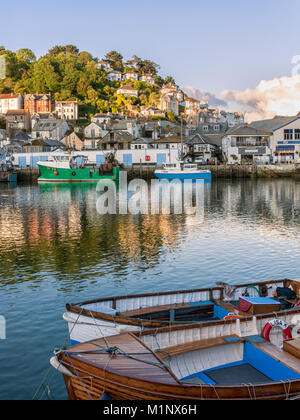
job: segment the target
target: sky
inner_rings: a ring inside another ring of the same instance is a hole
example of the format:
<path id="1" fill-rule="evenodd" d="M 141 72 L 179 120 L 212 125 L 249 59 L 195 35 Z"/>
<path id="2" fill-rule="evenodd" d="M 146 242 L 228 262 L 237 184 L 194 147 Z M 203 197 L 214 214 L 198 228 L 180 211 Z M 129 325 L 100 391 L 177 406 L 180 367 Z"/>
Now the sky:
<path id="1" fill-rule="evenodd" d="M 295 87 L 299 95 L 299 112 L 300 107 L 300 65 L 298 71 L 296 66 L 300 61 L 300 27 L 299 22 L 300 0 L 250 0 L 155 0 L 147 1 L 143 0 L 115 1 L 90 0 L 86 2 L 75 0 L 53 0 L 49 3 L 35 0 L 22 1 L 16 0 L 12 2 L 6 2 L 1 6 L 0 17 L 0 44 L 9 49 L 31 48 L 37 56 L 43 55 L 54 45 L 74 44 L 81 50 L 89 51 L 93 56 L 101 58 L 110 50 L 118 50 L 126 60 L 135 54 L 142 58 L 153 60 L 161 66 L 161 76 L 172 75 L 180 86 L 199 99 L 208 97 L 212 105 L 233 106 L 261 113 L 261 107 L 269 107 L 269 101 L 273 101 L 274 83 L 279 82 L 275 94 L 290 96 Z M 261 100 L 261 92 L 272 91 L 267 103 Z M 292 110 L 289 104 L 287 112 L 293 111 L 298 106 L 297 97 L 292 99 Z M 261 81 L 272 82 L 262 86 Z M 291 63 L 295 56 L 296 64 Z"/>

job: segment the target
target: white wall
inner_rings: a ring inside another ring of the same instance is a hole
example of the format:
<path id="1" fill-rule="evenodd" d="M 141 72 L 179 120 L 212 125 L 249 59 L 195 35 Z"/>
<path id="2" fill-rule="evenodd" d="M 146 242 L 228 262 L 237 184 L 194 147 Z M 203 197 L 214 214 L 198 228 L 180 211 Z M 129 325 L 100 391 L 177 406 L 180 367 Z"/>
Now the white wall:
<path id="1" fill-rule="evenodd" d="M 124 155 L 131 155 L 133 164 L 145 163 L 150 164 L 156 164 L 159 158 L 158 159 L 157 155 L 165 155 L 167 163 L 174 163 L 178 161 L 178 150 L 160 149 L 159 150 L 153 149 L 149 149 L 133 150 L 129 149 L 127 150 L 120 150 L 116 152 L 116 158 L 120 163 L 124 163 L 126 156 L 124 160 Z M 27 166 L 31 166 L 31 163 L 37 159 L 42 160 L 48 160 L 51 155 L 57 154 L 57 152 L 45 152 L 41 153 L 17 153 L 13 154 L 15 166 L 19 164 L 19 158 L 26 158 Z M 76 152 L 76 154 L 81 155 L 87 156 L 90 162 L 96 163 L 97 155 L 104 155 L 110 152 L 94 151 L 86 151 Z M 150 160 L 146 160 L 146 156 L 150 156 Z"/>

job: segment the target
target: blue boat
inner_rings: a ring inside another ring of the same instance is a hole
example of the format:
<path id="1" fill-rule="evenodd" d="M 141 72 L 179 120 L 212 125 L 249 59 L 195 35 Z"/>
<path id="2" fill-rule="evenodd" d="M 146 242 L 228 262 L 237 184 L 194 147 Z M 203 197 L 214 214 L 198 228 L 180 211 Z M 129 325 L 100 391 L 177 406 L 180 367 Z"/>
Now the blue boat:
<path id="1" fill-rule="evenodd" d="M 199 170 L 197 164 L 184 164 L 179 162 L 177 163 L 168 163 L 164 164 L 162 169 L 156 170 L 155 173 L 156 177 L 160 179 L 167 179 L 171 180 L 175 179 L 184 180 L 188 179 L 189 180 L 198 180 L 202 179 L 207 181 L 211 181 L 212 175 L 210 170 Z"/>

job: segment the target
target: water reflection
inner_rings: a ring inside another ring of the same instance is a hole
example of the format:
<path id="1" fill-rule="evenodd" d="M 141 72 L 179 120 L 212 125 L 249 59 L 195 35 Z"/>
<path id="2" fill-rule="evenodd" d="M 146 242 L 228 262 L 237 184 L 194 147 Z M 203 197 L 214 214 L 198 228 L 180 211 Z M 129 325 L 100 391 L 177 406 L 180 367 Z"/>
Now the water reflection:
<path id="1" fill-rule="evenodd" d="M 195 215 L 99 215 L 96 211 L 96 186 L 92 184 L 20 186 L 14 189 L 0 183 L 0 311 L 7 319 L 7 340 L 0 340 L 0 394 L 2 399 L 10 398 L 31 399 L 49 367 L 49 359 L 54 348 L 64 346 L 67 335 L 67 327 L 61 318 L 66 302 L 81 301 L 95 297 L 209 286 L 220 280 L 235 283 L 262 280 L 269 278 L 299 277 L 300 244 L 299 240 L 300 222 L 300 184 L 292 179 L 266 180 L 215 181 L 206 189 L 204 219 Z M 54 378 L 52 390 L 57 398 L 66 398 L 65 389 L 61 376 L 52 371 Z"/>
<path id="2" fill-rule="evenodd" d="M 98 215 L 96 211 L 96 186 L 92 184 L 62 184 L 58 185 L 44 184 L 37 186 L 23 186 L 13 189 L 0 186 L 0 271 L 11 274 L 9 279 L 2 275 L 2 282 L 24 281 L 24 277 L 14 275 L 22 267 L 31 273 L 46 269 L 58 276 L 74 274 L 86 270 L 90 277 L 104 275 L 108 273 L 127 273 L 133 267 L 141 270 L 145 270 L 159 264 L 161 256 L 166 252 L 171 253 L 182 248 L 183 243 L 190 243 L 194 238 L 206 240 L 218 231 L 223 233 L 223 240 L 226 247 L 226 236 L 238 231 L 242 239 L 244 231 L 246 241 L 251 231 L 268 238 L 273 236 L 285 240 L 299 234 L 300 197 L 300 185 L 297 181 L 285 180 L 249 180 L 234 182 L 216 181 L 205 191 L 205 203 L 204 222 L 195 215 Z"/>

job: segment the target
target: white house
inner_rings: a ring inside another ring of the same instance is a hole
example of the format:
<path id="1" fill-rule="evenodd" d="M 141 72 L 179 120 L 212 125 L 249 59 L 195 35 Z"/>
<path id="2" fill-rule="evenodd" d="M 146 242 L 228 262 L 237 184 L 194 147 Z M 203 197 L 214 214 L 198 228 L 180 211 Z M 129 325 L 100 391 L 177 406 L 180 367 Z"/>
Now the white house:
<path id="1" fill-rule="evenodd" d="M 76 101 L 56 101 L 55 104 L 55 110 L 57 114 L 58 118 L 62 119 L 71 120 L 77 120 L 78 118 L 78 102 Z"/>
<path id="2" fill-rule="evenodd" d="M 144 74 L 140 77 L 140 81 L 146 82 L 147 83 L 153 85 L 155 84 L 155 79 L 152 74 Z"/>
<path id="3" fill-rule="evenodd" d="M 97 64 L 97 68 L 100 69 L 104 69 L 105 71 L 109 71 L 113 70 L 113 69 L 111 65 L 108 61 L 106 61 L 99 59 Z"/>
<path id="4" fill-rule="evenodd" d="M 107 131 L 103 129 L 101 125 L 97 123 L 93 122 L 86 126 L 84 130 L 84 135 L 85 139 L 98 139 L 103 138 Z"/>
<path id="5" fill-rule="evenodd" d="M 138 90 L 130 86 L 126 86 L 124 85 L 118 89 L 116 93 L 120 95 L 124 95 L 126 97 L 138 97 Z"/>
<path id="6" fill-rule="evenodd" d="M 271 132 L 264 129 L 256 128 L 247 124 L 237 126 L 230 129 L 225 133 L 222 139 L 222 152 L 228 164 L 243 163 L 270 163 L 272 154 L 271 145 Z"/>
<path id="7" fill-rule="evenodd" d="M 250 124 L 254 128 L 267 130 L 271 131 L 270 144 L 272 155 L 271 161 L 275 163 L 300 163 L 300 116 L 295 116 L 291 117 L 276 117 L 270 120 L 256 121 Z"/>
<path id="8" fill-rule="evenodd" d="M 133 69 L 129 71 L 124 75 L 123 80 L 125 80 L 138 81 L 139 77 L 137 72 Z"/>
<path id="9" fill-rule="evenodd" d="M 112 118 L 109 114 L 98 114 L 100 113 L 96 114 L 91 118 L 91 122 L 94 122 L 98 124 L 109 124 L 111 122 Z"/>
<path id="10" fill-rule="evenodd" d="M 122 79 L 122 73 L 120 71 L 114 70 L 112 71 L 110 71 L 107 75 L 107 79 L 112 82 L 117 81 L 121 81 Z"/>
<path id="11" fill-rule="evenodd" d="M 23 107 L 23 99 L 21 95 L 22 94 L 16 94 L 10 93 L 12 94 L 1 94 L 0 97 L 0 114 L 5 114 L 10 110 L 15 110 L 22 109 Z"/>

